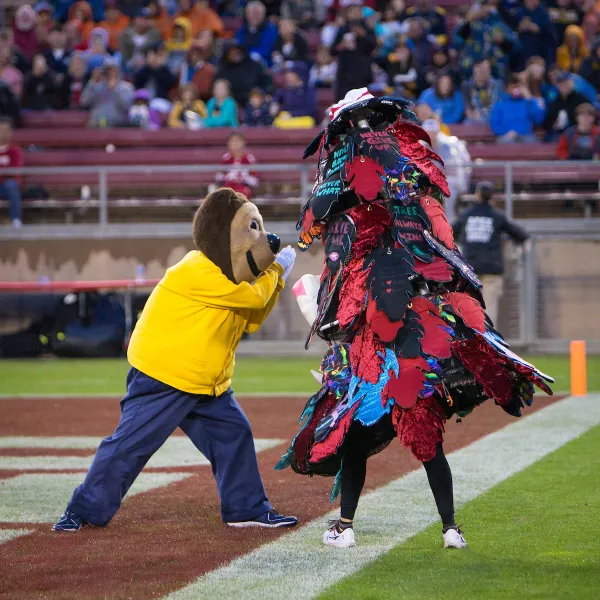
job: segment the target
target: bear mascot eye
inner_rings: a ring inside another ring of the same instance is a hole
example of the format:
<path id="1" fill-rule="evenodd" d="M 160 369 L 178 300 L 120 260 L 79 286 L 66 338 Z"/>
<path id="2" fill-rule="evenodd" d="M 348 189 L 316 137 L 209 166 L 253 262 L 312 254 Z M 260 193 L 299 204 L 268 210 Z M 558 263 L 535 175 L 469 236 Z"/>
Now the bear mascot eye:
<path id="1" fill-rule="evenodd" d="M 250 228 L 254 230 L 258 230 L 261 228 L 256 220 L 252 220 L 250 224 Z"/>

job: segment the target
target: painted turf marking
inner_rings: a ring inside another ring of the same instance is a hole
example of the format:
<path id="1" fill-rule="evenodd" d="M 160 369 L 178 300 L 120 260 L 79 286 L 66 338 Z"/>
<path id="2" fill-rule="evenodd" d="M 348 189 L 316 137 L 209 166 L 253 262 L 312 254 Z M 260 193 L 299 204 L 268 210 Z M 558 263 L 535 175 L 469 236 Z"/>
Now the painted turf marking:
<path id="1" fill-rule="evenodd" d="M 358 548 L 347 550 L 325 547 L 321 541 L 327 519 L 338 517 L 337 510 L 243 556 L 201 577 L 191 584 L 167 596 L 168 600 L 195 600 L 199 598 L 249 600 L 296 600 L 312 598 L 342 579 L 354 573 L 380 556 L 438 521 L 438 517 L 425 474 L 422 468 L 365 495 L 361 500 L 357 517 Z M 579 398 L 569 398 L 544 408 L 449 455 L 454 477 L 455 503 L 458 508 L 600 423 L 600 394 Z"/>
<path id="2" fill-rule="evenodd" d="M 0 544 L 8 542 L 21 536 L 29 534 L 34 532 L 34 530 L 28 529 L 0 529 Z"/>
<path id="3" fill-rule="evenodd" d="M 58 518 L 69 499 L 73 489 L 83 481 L 84 473 L 61 474 L 25 474 L 10 478 L 0 480 L 0 521 L 11 523 L 52 523 Z M 163 487 L 191 476 L 191 473 L 146 473 L 142 472 L 130 489 L 126 497 L 128 499 L 140 493 Z"/>
<path id="4" fill-rule="evenodd" d="M 152 457 L 148 462 L 145 468 L 171 468 L 210 465 L 209 461 L 199 452 L 187 436 L 172 436 L 165 443 Z M 0 456 L 0 470 L 87 470 L 91 464 L 94 454 L 85 457 L 77 456 L 53 456 L 49 455 L 27 456 Z M 0 448 L 5 449 L 35 448 L 44 449 L 96 449 L 103 438 L 96 437 L 0 437 Z M 284 443 L 282 439 L 255 439 L 255 446 L 257 453 L 264 451 Z"/>

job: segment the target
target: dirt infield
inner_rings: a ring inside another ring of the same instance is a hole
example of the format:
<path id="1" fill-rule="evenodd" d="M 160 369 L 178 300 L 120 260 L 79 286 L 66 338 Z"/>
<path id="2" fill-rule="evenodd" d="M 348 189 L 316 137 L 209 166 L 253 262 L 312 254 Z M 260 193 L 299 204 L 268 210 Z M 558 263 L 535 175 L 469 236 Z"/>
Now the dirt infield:
<path id="1" fill-rule="evenodd" d="M 0 545 L 0 598 L 15 600 L 42 598 L 52 600 L 73 598 L 87 600 L 103 598 L 141 600 L 158 598 L 189 583 L 201 575 L 285 533 L 284 531 L 242 530 L 228 528 L 220 522 L 218 495 L 208 466 L 167 469 L 192 475 L 182 480 L 135 496 L 127 500 L 109 527 L 86 529 L 74 534 L 52 534 L 48 524 L 1 522 L 0 529 L 35 529 L 34 533 L 22 536 Z M 282 512 L 296 514 L 303 522 L 320 517 L 331 509 L 328 499 L 332 479 L 302 477 L 290 471 L 274 471 L 273 467 L 297 429 L 297 419 L 306 400 L 283 397 L 239 400 L 252 424 L 256 438 L 282 438 L 286 443 L 259 453 L 259 463 L 267 491 L 275 507 Z M 116 399 L 14 399 L 0 400 L 0 439 L 4 436 L 104 436 L 110 433 L 118 421 L 119 409 Z M 508 424 L 513 419 L 489 401 L 461 423 L 448 422 L 445 447 L 450 452 Z M 366 482 L 369 489 L 380 486 L 419 466 L 418 462 L 396 442 L 370 461 Z M 83 456 L 90 453 L 82 450 L 41 450 L 0 448 L 0 457 L 26 457 L 44 454 L 55 456 Z M 0 470 L 0 480 L 24 474 L 18 470 Z M 539 396 L 533 411 L 553 402 Z M 65 496 L 63 504 L 51 507 L 58 517 L 67 501 Z M 32 470 L 26 473 L 49 473 Z"/>

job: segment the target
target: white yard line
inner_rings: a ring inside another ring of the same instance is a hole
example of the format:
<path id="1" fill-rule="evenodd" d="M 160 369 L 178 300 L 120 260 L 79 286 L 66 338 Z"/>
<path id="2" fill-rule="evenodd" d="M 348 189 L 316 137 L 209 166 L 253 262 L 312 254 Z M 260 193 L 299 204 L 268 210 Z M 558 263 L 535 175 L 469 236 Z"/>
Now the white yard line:
<path id="1" fill-rule="evenodd" d="M 2 544 L 10 541 L 24 535 L 27 535 L 35 531 L 31 529 L 0 529 L 0 544 Z"/>
<path id="2" fill-rule="evenodd" d="M 321 540 L 327 518 L 337 517 L 337 511 L 304 526 L 232 562 L 201 577 L 189 585 L 167 596 L 168 600 L 196 600 L 201 597 L 216 600 L 296 600 L 312 598 L 333 584 L 354 573 L 392 548 L 427 528 L 438 519 L 424 471 L 420 469 L 363 496 L 357 515 L 357 548 L 348 550 L 324 547 Z M 586 397 L 566 399 L 532 414 L 453 453 L 448 457 L 453 471 L 456 507 L 460 507 L 600 423 L 600 393 Z"/>

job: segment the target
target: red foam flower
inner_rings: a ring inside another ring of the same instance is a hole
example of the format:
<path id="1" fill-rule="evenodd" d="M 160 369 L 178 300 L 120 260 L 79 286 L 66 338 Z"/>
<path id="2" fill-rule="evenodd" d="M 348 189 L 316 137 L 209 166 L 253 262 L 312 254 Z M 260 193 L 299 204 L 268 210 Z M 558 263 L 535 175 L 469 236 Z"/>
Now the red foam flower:
<path id="1" fill-rule="evenodd" d="M 346 167 L 346 178 L 351 188 L 357 195 L 365 200 L 370 201 L 375 200 L 383 185 L 384 169 L 378 163 L 367 157 L 363 156 L 356 156 Z"/>
<path id="2" fill-rule="evenodd" d="M 455 271 L 447 261 L 437 255 L 432 263 L 425 263 L 415 259 L 415 271 L 421 274 L 426 279 L 438 282 L 450 282 L 452 279 Z"/>
<path id="3" fill-rule="evenodd" d="M 413 359 L 399 359 L 399 373 L 397 379 L 393 374 L 383 391 L 383 396 L 394 400 L 397 404 L 403 408 L 411 408 L 416 402 L 420 393 L 423 389 L 429 367 L 427 361 L 422 358 L 415 358 Z"/>
<path id="4" fill-rule="evenodd" d="M 452 336 L 443 328 L 448 326 L 440 316 L 437 307 L 431 302 L 423 297 L 417 297 L 412 299 L 412 308 L 419 316 L 422 325 L 424 329 L 424 334 L 421 340 L 421 348 L 424 353 L 437 358 L 449 358 L 451 355 L 451 348 Z"/>
<path id="5" fill-rule="evenodd" d="M 436 238 L 450 249 L 454 248 L 454 237 L 452 228 L 449 224 L 442 205 L 435 199 L 429 196 L 420 197 L 420 204 L 427 214 L 431 223 L 432 229 L 432 233 Z"/>
<path id="6" fill-rule="evenodd" d="M 485 332 L 485 315 L 482 307 L 479 302 L 468 294 L 463 292 L 449 292 L 444 295 L 445 300 L 451 305 L 455 313 L 462 318 L 466 326 L 471 328 L 479 332 Z"/>
<path id="7" fill-rule="evenodd" d="M 390 321 L 385 312 L 378 310 L 377 309 L 375 300 L 370 299 L 366 313 L 367 321 L 373 332 L 382 342 L 392 342 L 396 337 L 398 331 L 403 325 L 402 319 L 396 322 Z"/>

